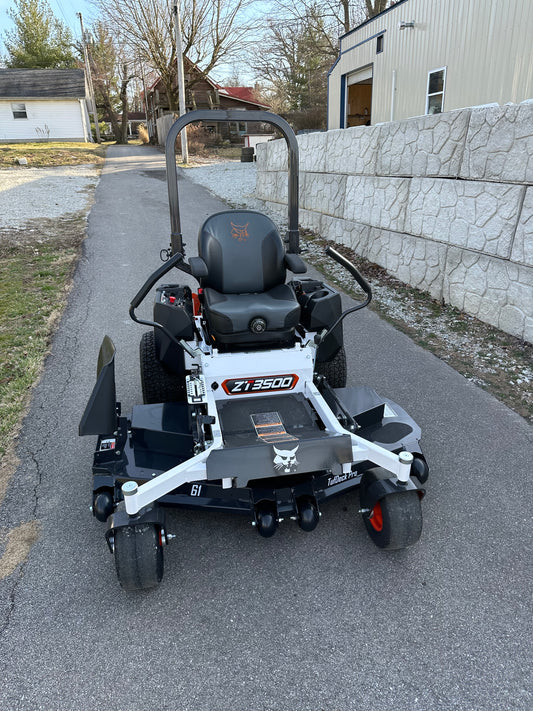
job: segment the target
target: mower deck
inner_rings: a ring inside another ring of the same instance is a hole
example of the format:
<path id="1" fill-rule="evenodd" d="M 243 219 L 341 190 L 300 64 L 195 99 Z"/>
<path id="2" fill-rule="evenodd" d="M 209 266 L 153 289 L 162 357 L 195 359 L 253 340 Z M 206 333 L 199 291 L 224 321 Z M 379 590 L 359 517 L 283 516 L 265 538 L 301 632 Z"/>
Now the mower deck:
<path id="1" fill-rule="evenodd" d="M 302 393 L 289 395 L 266 396 L 234 401 L 219 401 L 217 405 L 223 436 L 224 448 L 213 451 L 207 461 L 208 479 L 184 484 L 158 500 L 162 505 L 251 513 L 259 500 L 272 500 L 285 515 L 297 516 L 297 499 L 305 494 L 321 502 L 358 485 L 362 475 L 372 464 L 364 461 L 346 471 L 332 464 L 331 452 L 342 453 L 349 459 L 350 445 L 349 437 L 329 432 Z M 193 414 L 187 402 L 134 406 L 130 420 L 120 417 L 116 437 L 100 438 L 94 458 L 94 492 L 112 489 L 119 498 L 122 485 L 128 480 L 143 485 L 194 455 Z M 329 396 L 333 407 L 341 405 L 358 424 L 358 435 L 392 452 L 406 450 L 421 456 L 419 443 L 420 429 L 397 403 L 382 398 L 368 386 L 334 389 Z M 229 488 L 223 486 L 222 480 L 243 461 L 249 462 L 254 458 L 246 484 Z M 305 459 L 312 462 L 311 468 L 305 467 L 299 447 L 305 448 Z M 262 451 L 267 470 L 264 474 L 260 464 Z M 328 465 L 318 469 L 316 463 L 323 459 Z"/>

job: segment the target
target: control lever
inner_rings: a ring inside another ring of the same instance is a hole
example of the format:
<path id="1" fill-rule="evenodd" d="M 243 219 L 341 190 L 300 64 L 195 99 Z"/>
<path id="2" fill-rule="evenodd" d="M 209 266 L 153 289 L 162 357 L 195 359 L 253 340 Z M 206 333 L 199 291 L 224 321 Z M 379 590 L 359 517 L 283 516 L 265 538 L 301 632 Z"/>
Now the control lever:
<path id="1" fill-rule="evenodd" d="M 329 329 L 324 329 L 315 335 L 314 341 L 317 346 L 325 340 L 344 319 L 348 315 L 356 311 L 364 308 L 370 304 L 372 297 L 371 287 L 353 264 L 342 255 L 331 247 L 327 247 L 325 253 L 346 269 L 351 274 L 362 289 L 367 295 L 366 299 L 343 312 L 340 316 Z"/>

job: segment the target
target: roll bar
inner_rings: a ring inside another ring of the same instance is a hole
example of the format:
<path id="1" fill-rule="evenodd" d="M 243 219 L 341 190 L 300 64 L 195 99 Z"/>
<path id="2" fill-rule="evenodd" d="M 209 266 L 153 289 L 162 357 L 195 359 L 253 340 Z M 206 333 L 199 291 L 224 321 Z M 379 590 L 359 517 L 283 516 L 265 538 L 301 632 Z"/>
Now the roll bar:
<path id="1" fill-rule="evenodd" d="M 299 182 L 299 167 L 298 144 L 294 132 L 288 123 L 281 117 L 270 112 L 259 110 L 254 111 L 228 110 L 196 110 L 183 115 L 174 122 L 168 133 L 165 146 L 166 166 L 171 228 L 171 254 L 179 253 L 183 255 L 184 251 L 181 229 L 176 164 L 176 154 L 175 147 L 176 139 L 181 130 L 191 123 L 200 121 L 219 122 L 237 122 L 245 120 L 249 122 L 267 122 L 280 130 L 286 140 L 289 152 L 288 169 L 288 230 L 287 235 L 288 253 L 299 253 L 298 212 Z"/>

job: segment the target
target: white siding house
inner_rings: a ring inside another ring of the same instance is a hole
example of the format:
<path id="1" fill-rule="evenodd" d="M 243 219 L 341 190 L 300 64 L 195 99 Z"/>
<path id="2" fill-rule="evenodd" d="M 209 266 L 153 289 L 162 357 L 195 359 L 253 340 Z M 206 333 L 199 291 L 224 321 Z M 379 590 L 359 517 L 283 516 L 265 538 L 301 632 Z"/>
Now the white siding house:
<path id="1" fill-rule="evenodd" d="M 92 141 L 89 118 L 86 102 L 86 93 L 85 72 L 80 69 L 0 69 L 0 143 L 36 141 L 72 141 L 85 142 Z"/>
<path id="2" fill-rule="evenodd" d="M 358 125 L 367 125 L 484 104 L 518 103 L 533 97 L 533 0 L 400 0 L 391 7 L 341 37 L 338 58 L 330 71 L 328 83 L 328 129 L 343 128 Z"/>

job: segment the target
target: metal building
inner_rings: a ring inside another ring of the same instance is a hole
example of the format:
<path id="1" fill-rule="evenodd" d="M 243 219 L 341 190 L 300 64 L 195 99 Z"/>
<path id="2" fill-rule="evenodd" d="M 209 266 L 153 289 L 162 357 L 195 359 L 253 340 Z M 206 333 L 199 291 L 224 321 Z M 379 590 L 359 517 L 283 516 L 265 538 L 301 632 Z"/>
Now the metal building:
<path id="1" fill-rule="evenodd" d="M 400 0 L 391 7 L 341 37 L 339 55 L 328 76 L 328 129 L 378 123 L 490 103 L 517 103 L 533 97 L 533 0 Z"/>

